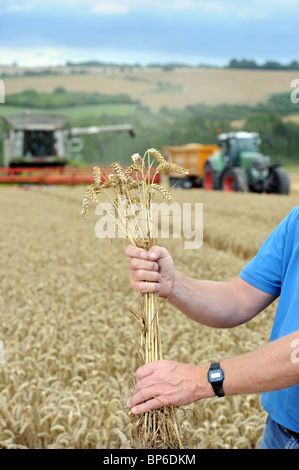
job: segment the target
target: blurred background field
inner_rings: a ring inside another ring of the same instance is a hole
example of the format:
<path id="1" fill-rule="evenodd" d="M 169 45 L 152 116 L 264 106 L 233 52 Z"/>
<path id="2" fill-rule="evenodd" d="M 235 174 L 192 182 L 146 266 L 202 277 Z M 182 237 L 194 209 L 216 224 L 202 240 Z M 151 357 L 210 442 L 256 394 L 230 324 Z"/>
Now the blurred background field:
<path id="1" fill-rule="evenodd" d="M 136 150 L 142 152 L 151 147 L 161 149 L 167 145 L 179 145 L 191 142 L 206 144 L 217 144 L 217 130 L 227 131 L 242 130 L 259 132 L 262 140 L 261 151 L 270 156 L 273 163 L 278 162 L 292 171 L 298 167 L 299 141 L 298 107 L 290 98 L 292 89 L 290 85 L 296 74 L 295 70 L 223 68 L 181 66 L 166 68 L 162 66 L 125 67 L 120 65 L 110 66 L 103 65 L 98 67 L 82 66 L 80 74 L 75 66 L 60 66 L 57 73 L 57 68 L 36 68 L 0 67 L 0 77 L 4 75 L 6 100 L 0 107 L 0 117 L 21 113 L 47 113 L 64 115 L 69 118 L 68 126 L 93 126 L 130 123 L 137 132 L 134 141 L 123 134 L 83 135 L 84 150 L 77 158 L 77 164 L 107 164 L 115 159 L 125 164 Z M 0 136 L 0 161 L 3 165 L 3 141 Z M 1 120 L 0 129 L 3 135 L 4 124 Z"/>
<path id="2" fill-rule="evenodd" d="M 0 365 L 0 445 L 4 448 L 129 448 L 130 440 L 127 412 L 124 405 L 130 393 L 129 382 L 140 361 L 131 340 L 138 344 L 136 321 L 129 311 L 138 309 L 139 296 L 130 290 L 123 240 L 96 239 L 94 228 L 97 220 L 92 209 L 84 220 L 80 216 L 83 188 L 25 188 L 7 187 L 0 190 L 1 217 L 1 251 L 0 294 L 1 318 L 0 337 L 4 340 L 5 362 Z M 177 268 L 196 278 L 224 281 L 236 276 L 248 260 L 254 255 L 265 238 L 298 202 L 298 195 L 278 196 L 180 190 L 172 192 L 177 202 L 202 202 L 204 210 L 204 244 L 199 250 L 183 250 L 183 240 L 162 240 L 173 256 Z M 196 364 L 247 352 L 268 342 L 275 311 L 274 304 L 247 324 L 228 330 L 212 329 L 195 323 L 167 304 L 160 319 L 165 358 Z M 185 429 L 189 448 L 258 448 L 265 419 L 258 394 L 205 400 L 188 407 Z"/>

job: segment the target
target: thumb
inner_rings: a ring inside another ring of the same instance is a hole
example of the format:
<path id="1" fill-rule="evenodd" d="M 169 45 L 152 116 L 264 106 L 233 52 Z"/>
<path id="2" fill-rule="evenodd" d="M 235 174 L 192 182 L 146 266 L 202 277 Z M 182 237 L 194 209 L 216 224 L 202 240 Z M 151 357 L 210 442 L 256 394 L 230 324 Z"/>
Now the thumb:
<path id="1" fill-rule="evenodd" d="M 157 246 L 152 246 L 148 253 L 148 259 L 154 261 L 158 261 L 162 259 L 169 258 L 167 257 L 171 258 L 170 254 L 169 253 L 166 248 Z"/>

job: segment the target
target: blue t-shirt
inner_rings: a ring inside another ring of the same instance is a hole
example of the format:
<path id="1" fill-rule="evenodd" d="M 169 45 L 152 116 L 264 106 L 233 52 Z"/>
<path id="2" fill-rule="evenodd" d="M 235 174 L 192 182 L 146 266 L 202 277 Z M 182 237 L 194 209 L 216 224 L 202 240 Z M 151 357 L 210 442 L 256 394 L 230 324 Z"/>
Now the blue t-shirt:
<path id="1" fill-rule="evenodd" d="M 280 296 L 273 326 L 270 339 L 272 341 L 299 330 L 299 206 L 296 206 L 271 234 L 261 247 L 257 254 L 244 268 L 240 273 L 240 277 L 250 284 L 263 291 Z M 262 393 L 262 406 L 273 419 L 281 425 L 296 432 L 299 432 L 299 384 L 288 388 L 271 392 Z"/>

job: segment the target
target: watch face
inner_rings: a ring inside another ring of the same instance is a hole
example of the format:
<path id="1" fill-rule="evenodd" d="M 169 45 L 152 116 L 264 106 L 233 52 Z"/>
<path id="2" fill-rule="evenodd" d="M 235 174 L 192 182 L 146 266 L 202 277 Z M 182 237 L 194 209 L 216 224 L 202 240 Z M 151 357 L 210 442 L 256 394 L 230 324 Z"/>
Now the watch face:
<path id="1" fill-rule="evenodd" d="M 212 382 L 217 382 L 223 380 L 223 373 L 221 369 L 217 369 L 209 372 L 209 381 Z"/>

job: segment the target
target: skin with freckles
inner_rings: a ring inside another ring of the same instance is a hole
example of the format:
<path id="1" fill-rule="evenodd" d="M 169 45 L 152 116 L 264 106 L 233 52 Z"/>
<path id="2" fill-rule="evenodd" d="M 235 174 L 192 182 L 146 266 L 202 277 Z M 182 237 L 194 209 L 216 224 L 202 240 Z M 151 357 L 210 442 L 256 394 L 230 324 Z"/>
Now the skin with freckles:
<path id="1" fill-rule="evenodd" d="M 141 295 L 147 292 L 159 292 L 160 297 L 166 299 L 191 319 L 211 327 L 220 328 L 230 328 L 246 322 L 263 310 L 276 299 L 276 296 L 259 290 L 238 277 L 226 282 L 205 281 L 193 279 L 176 270 L 171 256 L 165 248 L 154 246 L 149 253 L 142 249 L 131 245 L 126 247 L 125 252 L 129 259 L 130 286 Z M 185 364 L 174 361 L 161 360 L 143 365 L 136 371 L 136 386 L 134 394 L 128 401 L 127 405 L 135 415 L 167 405 L 181 406 L 189 404 L 201 399 L 215 396 L 213 389 L 206 377 L 211 363 L 199 365 Z M 299 365 L 289 360 L 292 353 L 291 343 L 299 340 L 299 330 L 291 334 L 270 343 L 256 350 L 243 355 L 221 360 L 221 366 L 225 376 L 223 386 L 226 395 L 271 391 L 291 386 L 299 383 Z"/>

